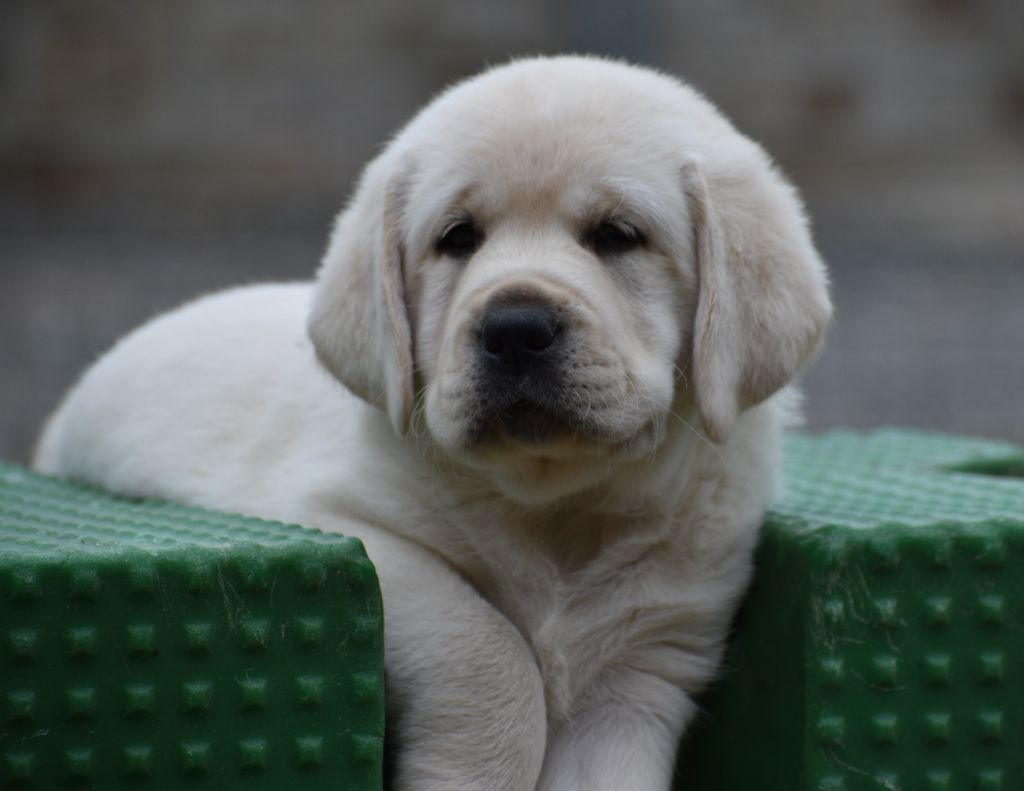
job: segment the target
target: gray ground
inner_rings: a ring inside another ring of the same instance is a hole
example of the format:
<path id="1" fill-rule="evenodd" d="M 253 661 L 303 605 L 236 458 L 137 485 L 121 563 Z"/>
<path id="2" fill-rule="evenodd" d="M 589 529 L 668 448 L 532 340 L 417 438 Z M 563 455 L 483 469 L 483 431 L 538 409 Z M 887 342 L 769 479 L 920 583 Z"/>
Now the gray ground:
<path id="1" fill-rule="evenodd" d="M 837 321 L 823 354 L 804 378 L 808 427 L 903 425 L 1024 441 L 1021 396 L 1024 391 L 1024 309 L 1024 261 L 1016 249 L 962 249 L 844 239 L 825 235 L 820 245 L 833 270 Z M 148 317 L 202 292 L 243 282 L 305 278 L 312 273 L 322 249 L 323 233 L 275 233 L 266 234 L 10 235 L 0 238 L 0 265 L 4 274 L 0 309 L 0 457 L 25 462 L 42 420 L 80 371 L 119 336 Z"/>

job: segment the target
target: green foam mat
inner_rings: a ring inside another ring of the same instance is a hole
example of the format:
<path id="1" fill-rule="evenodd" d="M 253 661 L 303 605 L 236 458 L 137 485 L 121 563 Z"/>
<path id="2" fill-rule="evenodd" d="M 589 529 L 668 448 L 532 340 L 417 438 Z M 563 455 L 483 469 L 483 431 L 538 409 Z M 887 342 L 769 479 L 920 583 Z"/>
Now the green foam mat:
<path id="1" fill-rule="evenodd" d="M 0 782 L 8 788 L 178 789 L 183 787 L 256 789 L 311 788 L 379 789 L 383 727 L 382 611 L 375 572 L 359 541 L 300 528 L 169 504 L 116 499 L 90 488 L 49 479 L 7 464 L 0 466 Z"/>
<path id="2" fill-rule="evenodd" d="M 0 783 L 9 788 L 109 788 L 378 789 L 383 725 L 381 608 L 375 576 L 357 541 L 308 530 L 163 503 L 137 503 L 0 464 Z M 722 680 L 702 702 L 702 717 L 683 745 L 677 788 L 854 791 L 870 789 L 1024 789 L 1024 451 L 1012 445 L 903 431 L 792 436 L 784 449 L 788 488 L 765 523 L 754 584 L 738 620 Z"/>
<path id="3" fill-rule="evenodd" d="M 1024 788 L 1024 477 L 1024 449 L 1009 444 L 887 429 L 867 434 L 844 432 L 790 438 L 784 451 L 788 482 L 784 496 L 767 519 L 758 552 L 756 578 L 738 619 L 721 682 L 703 699 L 700 721 L 685 741 L 677 766 L 677 789 L 695 790 L 934 791 L 1017 791 Z"/>

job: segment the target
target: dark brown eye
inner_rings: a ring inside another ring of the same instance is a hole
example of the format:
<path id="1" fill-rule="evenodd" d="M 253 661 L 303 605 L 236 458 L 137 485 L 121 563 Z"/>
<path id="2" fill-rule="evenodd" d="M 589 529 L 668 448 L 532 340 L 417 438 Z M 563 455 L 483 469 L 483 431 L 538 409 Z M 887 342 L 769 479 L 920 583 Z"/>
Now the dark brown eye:
<path id="1" fill-rule="evenodd" d="M 440 254 L 456 258 L 466 258 L 473 254 L 479 246 L 483 236 L 471 221 L 463 221 L 450 226 L 442 235 L 435 246 Z"/>
<path id="2" fill-rule="evenodd" d="M 604 221 L 592 230 L 587 240 L 589 245 L 598 256 L 612 256 L 624 254 L 630 252 L 644 244 L 645 238 L 635 227 L 620 222 Z"/>

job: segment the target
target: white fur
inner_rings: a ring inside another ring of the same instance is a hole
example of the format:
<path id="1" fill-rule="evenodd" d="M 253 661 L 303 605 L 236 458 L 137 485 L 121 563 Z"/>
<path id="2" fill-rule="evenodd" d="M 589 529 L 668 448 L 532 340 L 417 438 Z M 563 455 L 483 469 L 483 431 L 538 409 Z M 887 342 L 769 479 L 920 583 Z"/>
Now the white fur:
<path id="1" fill-rule="evenodd" d="M 815 253 L 798 200 L 761 151 L 689 87 L 649 71 L 590 58 L 524 60 L 490 71 L 445 93 L 410 123 L 368 169 L 336 228 L 317 283 L 250 287 L 206 297 L 136 330 L 87 372 L 49 424 L 38 451 L 38 468 L 129 494 L 170 498 L 359 536 L 378 568 L 385 602 L 390 717 L 397 741 L 396 788 L 421 789 L 667 790 L 679 737 L 693 713 L 693 696 L 714 677 L 731 617 L 748 580 L 758 524 L 775 491 L 787 395 L 782 388 L 817 345 L 830 315 L 824 268 Z M 473 441 L 475 332 L 485 302 L 523 288 L 558 305 L 573 340 L 571 378 L 589 429 L 543 442 L 523 442 L 500 435 Z M 644 228 L 646 245 L 605 261 L 580 240 L 594 217 L 621 216 Z M 450 261 L 436 251 L 435 240 L 457 213 L 471 213 L 485 230 L 483 244 L 467 261 Z"/>

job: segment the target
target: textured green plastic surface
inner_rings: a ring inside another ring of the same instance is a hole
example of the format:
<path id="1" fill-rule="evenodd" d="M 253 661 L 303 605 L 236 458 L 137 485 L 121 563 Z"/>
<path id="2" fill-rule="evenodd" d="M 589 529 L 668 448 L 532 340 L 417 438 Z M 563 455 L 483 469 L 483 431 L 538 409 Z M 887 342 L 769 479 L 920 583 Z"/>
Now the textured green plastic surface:
<path id="1" fill-rule="evenodd" d="M 120 500 L 88 488 L 41 477 L 14 466 L 0 464 L 0 787 L 35 789 L 85 788 L 108 789 L 376 789 L 380 787 L 383 726 L 382 610 L 375 572 L 358 540 L 169 504 Z"/>
<path id="2" fill-rule="evenodd" d="M 130 502 L 0 464 L 0 783 L 6 788 L 76 788 L 379 789 L 383 706 L 381 610 L 375 575 L 358 542 L 309 530 L 167 504 Z M 858 791 L 862 789 L 1020 791 L 1024 784 L 1024 451 L 1011 445 L 900 431 L 790 438 L 786 447 L 787 493 L 766 521 L 755 581 L 737 624 L 723 681 L 703 700 L 704 714 L 680 755 L 677 787 L 689 791 Z"/>
<path id="3" fill-rule="evenodd" d="M 704 700 L 701 721 L 684 743 L 677 770 L 677 788 L 689 791 L 789 791 L 922 790 L 1019 791 L 1024 788 L 1024 477 L 1024 450 L 1011 445 L 889 429 L 868 434 L 838 432 L 816 437 L 793 436 L 785 450 L 788 490 L 765 524 L 753 587 L 740 614 L 728 655 L 726 676 Z"/>

